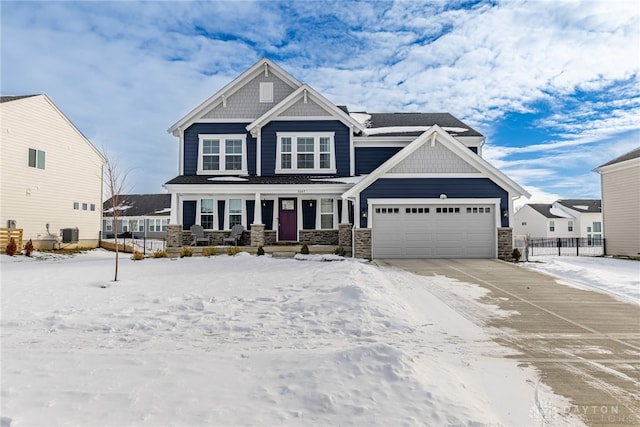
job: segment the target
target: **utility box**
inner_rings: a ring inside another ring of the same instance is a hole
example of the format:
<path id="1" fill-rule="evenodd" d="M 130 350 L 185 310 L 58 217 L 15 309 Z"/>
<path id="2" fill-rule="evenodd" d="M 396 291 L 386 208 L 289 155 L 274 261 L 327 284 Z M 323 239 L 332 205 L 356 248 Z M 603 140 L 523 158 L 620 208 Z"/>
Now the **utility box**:
<path id="1" fill-rule="evenodd" d="M 62 243 L 77 243 L 79 239 L 79 232 L 78 228 L 65 228 L 60 230 L 60 233 L 62 237 Z"/>
<path id="2" fill-rule="evenodd" d="M 16 220 L 7 220 L 7 228 L 16 228 Z"/>

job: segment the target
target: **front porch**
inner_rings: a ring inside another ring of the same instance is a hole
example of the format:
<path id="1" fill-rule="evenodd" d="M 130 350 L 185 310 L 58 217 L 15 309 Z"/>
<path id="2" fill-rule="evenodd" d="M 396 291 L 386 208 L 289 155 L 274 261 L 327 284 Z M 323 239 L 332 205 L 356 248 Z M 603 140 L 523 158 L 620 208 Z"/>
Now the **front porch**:
<path id="1" fill-rule="evenodd" d="M 285 258 L 291 258 L 296 254 L 301 253 L 302 244 L 292 244 L 288 245 L 283 245 L 263 246 L 264 253 L 274 257 Z M 190 247 L 193 251 L 193 256 L 202 256 L 205 249 L 215 248 L 218 256 L 222 255 L 226 257 L 229 246 L 216 245 L 212 246 L 196 246 L 184 245 Z M 309 250 L 310 254 L 334 254 L 338 245 L 307 245 Z M 169 257 L 174 258 L 179 257 L 182 247 L 167 247 L 167 253 Z M 255 255 L 257 252 L 258 247 L 254 246 L 239 246 L 242 251 Z M 352 253 L 352 248 L 349 246 L 342 247 L 345 251 L 345 256 L 350 257 Z"/>

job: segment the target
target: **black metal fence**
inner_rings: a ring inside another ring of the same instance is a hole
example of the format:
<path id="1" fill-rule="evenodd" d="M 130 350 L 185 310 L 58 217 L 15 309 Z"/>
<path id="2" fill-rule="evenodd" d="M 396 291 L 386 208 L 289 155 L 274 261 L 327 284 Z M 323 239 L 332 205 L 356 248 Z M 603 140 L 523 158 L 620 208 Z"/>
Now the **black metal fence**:
<path id="1" fill-rule="evenodd" d="M 605 239 L 599 238 L 536 238 L 516 237 L 514 241 L 515 245 L 522 253 L 524 258 L 528 249 L 528 256 L 542 256 L 546 255 L 569 256 L 602 256 L 605 252 Z"/>

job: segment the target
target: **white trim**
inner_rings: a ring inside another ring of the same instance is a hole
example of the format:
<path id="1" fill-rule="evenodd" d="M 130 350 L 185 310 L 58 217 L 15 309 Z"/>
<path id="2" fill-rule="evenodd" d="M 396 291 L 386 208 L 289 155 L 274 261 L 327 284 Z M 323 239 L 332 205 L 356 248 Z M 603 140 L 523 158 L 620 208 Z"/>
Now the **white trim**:
<path id="1" fill-rule="evenodd" d="M 247 151 L 246 134 L 198 134 L 198 162 L 196 174 L 199 175 L 247 175 Z M 226 170 L 225 160 L 226 140 L 228 139 L 239 139 L 242 141 L 241 168 L 240 170 Z M 219 152 L 217 155 L 219 158 L 219 170 L 203 170 L 203 142 L 206 140 L 219 140 Z"/>
<path id="2" fill-rule="evenodd" d="M 430 129 L 426 131 L 412 142 L 382 164 L 344 194 L 343 197 L 350 198 L 362 191 L 378 179 L 383 177 L 390 170 L 413 153 L 424 144 L 431 140 L 434 134 L 437 141 L 453 152 L 469 164 L 481 172 L 477 177 L 485 176 L 490 179 L 504 189 L 511 195 L 514 193 L 520 195 L 531 196 L 527 191 L 479 156 L 474 153 L 437 125 L 433 125 Z M 452 178 L 457 174 L 451 174 Z"/>
<path id="3" fill-rule="evenodd" d="M 626 169 L 640 166 L 640 156 L 635 158 L 629 159 L 608 165 L 599 167 L 593 170 L 594 171 L 602 175 L 603 174 L 624 170 Z"/>
<path id="4" fill-rule="evenodd" d="M 256 119 L 254 118 L 203 118 L 196 120 L 194 120 L 192 124 L 200 124 L 221 123 L 225 124 L 228 123 L 249 123 Z"/>
<path id="5" fill-rule="evenodd" d="M 276 157 L 275 174 L 306 173 L 336 173 L 335 132 L 276 132 Z M 300 137 L 307 138 L 313 137 L 314 141 L 314 168 L 299 168 L 297 164 L 297 143 L 296 139 Z M 330 168 L 320 168 L 320 138 L 330 138 L 329 144 Z M 290 138 L 291 140 L 291 168 L 282 168 L 281 161 L 282 161 L 281 138 Z"/>
<path id="6" fill-rule="evenodd" d="M 263 58 L 257 62 L 213 95 L 207 99 L 169 128 L 168 132 L 175 135 L 175 131 L 180 127 L 187 128 L 197 120 L 205 113 L 221 103 L 223 96 L 228 98 L 264 71 L 264 67 L 268 67 L 273 74 L 293 89 L 299 88 L 302 84 L 290 74 L 285 71 L 279 66 L 267 58 Z"/>
<path id="7" fill-rule="evenodd" d="M 256 174 L 257 176 L 261 176 L 261 157 L 262 153 L 261 146 L 261 141 L 262 133 L 260 129 L 259 128 L 256 137 L 255 135 L 256 143 L 256 162 L 255 166 Z"/>
<path id="8" fill-rule="evenodd" d="M 274 83 L 270 81 L 271 82 L 259 82 L 259 103 L 274 103 Z M 267 68 L 265 63 L 265 73 Z"/>
<path id="9" fill-rule="evenodd" d="M 183 175 L 184 173 L 184 132 L 182 128 L 178 129 L 179 136 L 178 134 L 179 140 L 179 151 L 178 155 L 179 159 L 179 175 Z"/>
<path id="10" fill-rule="evenodd" d="M 232 185 L 226 184 L 215 184 L 165 184 L 164 186 L 168 191 L 196 197 L 202 194 L 239 194 L 252 195 L 258 192 L 265 194 L 284 195 L 288 196 L 292 195 L 309 194 L 335 194 L 339 196 L 349 189 L 352 185 L 343 183 L 333 184 L 303 184 L 299 185 L 283 184 L 260 184 L 252 185 L 236 184 Z"/>

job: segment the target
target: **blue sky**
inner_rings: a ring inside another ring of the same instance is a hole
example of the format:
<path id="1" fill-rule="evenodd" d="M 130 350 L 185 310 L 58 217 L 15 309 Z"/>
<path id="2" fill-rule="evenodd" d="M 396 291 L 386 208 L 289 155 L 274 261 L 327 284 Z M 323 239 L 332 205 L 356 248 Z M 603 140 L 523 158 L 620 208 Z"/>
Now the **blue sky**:
<path id="1" fill-rule="evenodd" d="M 165 131 L 174 123 L 262 57 L 268 57 L 337 104 L 371 112 L 449 112 L 487 136 L 483 156 L 533 194 L 531 201 L 543 202 L 563 198 L 600 198 L 600 181 L 593 168 L 640 146 L 640 4 L 635 1 L 612 0 L 562 1 L 459 1 L 354 2 L 350 1 L 106 2 L 1 2 L 1 91 L 3 95 L 46 93 L 94 144 L 129 170 L 129 189 L 136 193 L 162 192 L 162 184 L 177 175 L 178 140 Z"/>

